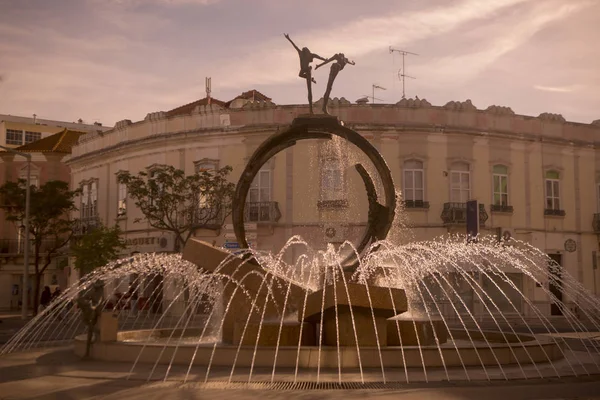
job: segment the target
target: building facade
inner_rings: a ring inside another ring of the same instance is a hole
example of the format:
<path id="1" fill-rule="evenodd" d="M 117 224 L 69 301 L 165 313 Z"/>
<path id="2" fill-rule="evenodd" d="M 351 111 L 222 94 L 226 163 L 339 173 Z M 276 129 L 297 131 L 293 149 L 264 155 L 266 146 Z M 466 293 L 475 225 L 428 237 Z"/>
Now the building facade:
<path id="1" fill-rule="evenodd" d="M 355 104 L 337 98 L 330 102 L 331 113 L 365 137 L 379 150 L 389 165 L 404 205 L 401 218 L 410 221 L 412 240 L 432 239 L 449 232 L 465 232 L 467 200 L 479 200 L 480 233 L 514 238 L 529 243 L 545 252 L 593 293 L 598 294 L 600 275 L 596 269 L 600 229 L 600 151 L 598 147 L 600 121 L 587 124 L 567 122 L 562 116 L 544 113 L 536 117 L 517 115 L 508 107 L 493 106 L 479 110 L 469 101 L 433 106 L 425 100 L 405 99 L 396 104 Z M 72 186 L 84 188 L 79 217 L 111 224 L 118 223 L 124 232 L 129 252 L 173 251 L 173 238 L 164 232 L 153 230 L 147 223 L 134 221 L 142 216 L 117 180 L 120 171 L 136 173 L 154 164 L 171 164 L 189 174 L 199 169 L 233 166 L 232 180 L 236 182 L 252 153 L 268 136 L 290 124 L 295 117 L 308 112 L 306 105 L 275 105 L 264 95 L 252 90 L 228 102 L 205 98 L 167 112 L 151 112 L 141 122 L 119 121 L 111 131 L 83 135 L 66 161 L 70 168 Z M 276 155 L 259 172 L 250 191 L 246 206 L 246 220 L 253 228 L 247 235 L 252 247 L 277 252 L 292 235 L 302 235 L 314 248 L 323 249 L 330 243 L 358 240 L 366 224 L 368 203 L 362 180 L 352 166 L 359 161 L 369 168 L 362 155 L 341 139 L 328 142 L 304 141 Z M 549 315 L 556 314 L 543 290 L 521 274 L 509 269 L 511 278 L 533 303 Z M 236 248 L 229 231 L 225 228 L 218 230 L 198 230 L 195 235 L 215 245 Z M 576 300 L 561 292 L 557 293 L 566 303 Z M 527 315 L 528 305 L 519 303 L 518 311 Z M 402 241 L 403 231 L 391 234 Z M 471 292 L 472 308 L 478 310 Z M 297 256 L 292 248 L 288 258 Z"/>

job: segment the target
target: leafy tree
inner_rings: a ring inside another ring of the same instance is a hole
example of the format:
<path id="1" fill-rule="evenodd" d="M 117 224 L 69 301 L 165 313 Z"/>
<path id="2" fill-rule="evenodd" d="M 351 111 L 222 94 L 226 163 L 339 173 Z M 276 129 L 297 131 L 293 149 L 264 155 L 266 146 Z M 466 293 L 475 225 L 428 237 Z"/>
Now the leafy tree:
<path id="1" fill-rule="evenodd" d="M 56 180 L 47 182 L 38 188 L 32 185 L 30 189 L 30 205 L 29 226 L 30 240 L 33 247 L 33 262 L 35 274 L 33 305 L 34 314 L 37 314 L 39 304 L 41 279 L 45 271 L 55 257 L 63 252 L 63 249 L 72 237 L 76 222 L 70 219 L 69 214 L 77 209 L 75 205 L 75 198 L 80 190 L 71 191 L 67 182 Z M 7 182 L 0 187 L 0 195 L 2 199 L 0 207 L 6 211 L 6 219 L 20 225 L 24 222 L 26 207 L 26 180 L 20 179 L 16 182 Z"/>
<path id="2" fill-rule="evenodd" d="M 184 171 L 169 165 L 154 165 L 134 176 L 127 172 L 119 174 L 118 180 L 127 186 L 128 196 L 133 199 L 150 225 L 157 229 L 173 232 L 175 236 L 175 250 L 179 251 L 193 233 L 199 228 L 218 229 L 222 224 L 231 211 L 231 204 L 235 189 L 235 185 L 226 178 L 233 169 L 229 166 L 216 170 L 198 172 L 186 176 Z M 138 218 L 134 221 L 139 222 L 143 218 Z"/>
<path id="3" fill-rule="evenodd" d="M 90 231 L 73 241 L 71 248 L 71 253 L 76 259 L 75 264 L 75 268 L 79 270 L 82 275 L 86 274 L 118 258 L 120 251 L 126 248 L 125 241 L 120 237 L 121 233 L 120 226 L 116 225 L 111 228 L 103 226 L 97 228 Z"/>

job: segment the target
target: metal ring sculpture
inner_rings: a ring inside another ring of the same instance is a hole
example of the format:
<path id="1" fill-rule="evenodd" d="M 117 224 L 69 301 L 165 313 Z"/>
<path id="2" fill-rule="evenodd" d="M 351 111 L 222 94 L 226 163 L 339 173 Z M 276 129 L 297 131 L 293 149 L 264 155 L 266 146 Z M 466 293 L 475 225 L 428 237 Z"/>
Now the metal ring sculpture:
<path id="1" fill-rule="evenodd" d="M 335 116 L 309 116 L 296 118 L 288 129 L 271 136 L 258 147 L 250 159 L 237 184 L 233 205 L 232 216 L 234 232 L 241 248 L 248 248 L 245 232 L 244 217 L 246 198 L 253 180 L 263 165 L 276 154 L 296 144 L 298 140 L 317 139 L 324 139 L 331 140 L 333 135 L 341 137 L 358 147 L 373 163 L 382 181 L 384 191 L 385 205 L 378 203 L 374 182 L 361 164 L 356 164 L 355 167 L 363 180 L 367 194 L 369 205 L 367 228 L 362 239 L 356 248 L 360 256 L 369 244 L 386 238 L 394 220 L 396 201 L 395 188 L 390 170 L 382 156 L 371 143 L 357 132 L 341 125 Z M 345 269 L 351 269 L 356 266 L 358 261 L 355 254 L 351 254 L 343 263 Z"/>

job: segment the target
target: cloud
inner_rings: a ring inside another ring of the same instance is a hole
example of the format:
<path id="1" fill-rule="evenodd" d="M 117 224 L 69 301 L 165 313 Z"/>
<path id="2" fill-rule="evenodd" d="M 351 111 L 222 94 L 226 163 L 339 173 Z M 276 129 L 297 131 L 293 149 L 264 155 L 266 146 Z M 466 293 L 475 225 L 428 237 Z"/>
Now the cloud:
<path id="1" fill-rule="evenodd" d="M 443 35 L 471 21 L 486 18 L 505 8 L 522 3 L 528 0 L 492 0 L 483 2 L 478 0 L 465 0 L 452 5 L 407 13 L 400 12 L 384 17 L 377 17 L 358 19 L 347 23 L 296 35 L 291 34 L 292 38 L 300 47 L 308 45 L 312 51 L 325 57 L 340 51 L 345 53 L 350 58 L 365 56 L 376 50 L 387 49 L 389 45 L 400 46 L 435 36 Z M 217 71 L 226 87 L 242 87 L 259 82 L 263 84 L 280 84 L 297 79 L 297 60 L 292 49 L 281 36 L 255 47 L 251 54 L 242 58 L 232 66 L 221 68 Z"/>
<path id="2" fill-rule="evenodd" d="M 478 29 L 477 35 L 480 39 L 477 46 L 472 45 L 468 48 L 484 47 L 478 51 L 468 52 L 466 48 L 453 50 L 459 54 L 435 59 L 425 65 L 419 66 L 419 75 L 427 77 L 431 85 L 445 84 L 450 85 L 461 85 L 467 80 L 471 80 L 484 70 L 498 62 L 502 57 L 526 43 L 537 33 L 550 24 L 567 18 L 574 13 L 582 10 L 592 4 L 587 2 L 558 5 L 549 1 L 547 2 L 534 4 L 529 10 L 520 12 L 518 16 L 510 16 L 510 21 L 501 19 L 490 25 L 484 25 Z M 509 30 L 505 28 L 508 23 L 512 26 Z"/>
<path id="3" fill-rule="evenodd" d="M 91 0 L 92 3 L 103 4 L 111 4 L 128 7 L 136 7 L 142 5 L 154 4 L 161 6 L 192 6 L 196 5 L 201 6 L 205 6 L 214 4 L 219 2 L 222 0 Z"/>
<path id="4" fill-rule="evenodd" d="M 538 85 L 534 85 L 533 87 L 538 90 L 552 92 L 560 92 L 564 93 L 568 92 L 572 92 L 576 90 L 578 86 L 577 85 L 573 85 L 564 87 L 557 87 Z"/>

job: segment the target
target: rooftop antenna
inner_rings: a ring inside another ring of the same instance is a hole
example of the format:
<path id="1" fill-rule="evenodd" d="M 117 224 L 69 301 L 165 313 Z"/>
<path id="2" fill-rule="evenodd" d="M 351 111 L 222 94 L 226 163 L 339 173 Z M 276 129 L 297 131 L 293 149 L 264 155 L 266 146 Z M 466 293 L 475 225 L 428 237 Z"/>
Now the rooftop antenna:
<path id="1" fill-rule="evenodd" d="M 402 55 L 402 67 L 398 72 L 398 76 L 402 83 L 402 97 L 404 100 L 405 96 L 405 78 L 407 78 L 416 79 L 416 78 L 405 74 L 405 56 L 408 55 L 418 55 L 418 54 L 406 51 L 399 49 L 395 49 L 390 46 L 389 49 L 390 54 L 394 54 L 392 53 L 396 52 Z"/>
<path id="2" fill-rule="evenodd" d="M 206 95 L 207 101 L 207 105 L 210 105 L 211 103 L 211 77 L 206 77 L 205 79 Z"/>
<path id="3" fill-rule="evenodd" d="M 373 105 L 375 102 L 376 98 L 375 97 L 375 89 L 387 90 L 387 89 L 381 86 L 374 84 L 372 86 L 372 94 L 371 98 L 373 99 Z M 382 101 L 381 100 L 381 99 L 377 99 L 378 100 Z"/>

